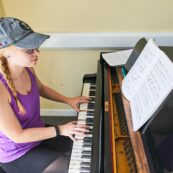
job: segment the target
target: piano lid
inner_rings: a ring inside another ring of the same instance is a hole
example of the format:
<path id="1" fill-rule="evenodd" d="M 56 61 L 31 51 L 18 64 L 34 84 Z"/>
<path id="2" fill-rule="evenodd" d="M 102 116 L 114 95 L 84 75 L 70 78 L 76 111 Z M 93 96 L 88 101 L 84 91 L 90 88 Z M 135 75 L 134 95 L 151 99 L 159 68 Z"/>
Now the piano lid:
<path id="1" fill-rule="evenodd" d="M 136 44 L 132 52 L 125 65 L 125 69 L 128 71 L 129 71 L 137 59 L 140 54 L 147 43 L 147 40 L 145 38 L 141 38 Z M 161 46 L 158 47 L 161 49 L 173 62 L 173 47 Z"/>

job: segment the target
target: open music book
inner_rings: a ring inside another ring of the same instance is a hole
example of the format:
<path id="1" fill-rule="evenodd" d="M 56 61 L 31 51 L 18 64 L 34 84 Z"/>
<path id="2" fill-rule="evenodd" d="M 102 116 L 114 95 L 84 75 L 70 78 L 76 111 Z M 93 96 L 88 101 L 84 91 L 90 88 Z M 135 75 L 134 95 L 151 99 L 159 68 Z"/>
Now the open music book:
<path id="1" fill-rule="evenodd" d="M 144 48 L 134 64 L 126 76 L 123 80 L 122 85 L 122 91 L 124 95 L 130 102 L 133 126 L 133 130 L 136 131 L 145 124 L 148 119 L 152 116 L 171 91 L 172 91 L 173 87 L 173 63 L 167 56 L 164 52 L 160 50 L 154 42 L 150 39 Z"/>

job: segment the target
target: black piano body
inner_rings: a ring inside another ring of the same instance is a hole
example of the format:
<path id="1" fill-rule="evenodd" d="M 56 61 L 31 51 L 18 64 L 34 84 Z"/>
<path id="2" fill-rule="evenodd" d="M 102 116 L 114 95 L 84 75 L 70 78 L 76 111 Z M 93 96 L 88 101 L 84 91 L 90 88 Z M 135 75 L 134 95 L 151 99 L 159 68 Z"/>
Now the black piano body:
<path id="1" fill-rule="evenodd" d="M 116 151 L 117 149 L 116 143 L 120 143 L 119 142 L 116 136 L 116 126 L 115 122 L 111 122 L 110 118 L 110 114 L 113 114 L 113 121 L 116 119 L 114 110 L 115 110 L 114 106 L 111 105 L 116 103 L 116 113 L 117 112 L 124 115 L 127 122 L 127 128 L 130 141 L 131 144 L 129 144 L 132 150 L 130 156 L 130 162 L 127 161 L 128 167 L 125 171 L 125 173 L 133 172 L 134 173 L 167 173 L 168 171 L 164 168 L 164 164 L 160 160 L 157 149 L 164 140 L 169 136 L 173 134 L 173 90 L 152 117 L 138 132 L 133 132 L 132 128 L 131 119 L 129 119 L 130 113 L 130 108 L 126 100 L 123 96 L 121 92 L 121 84 L 123 77 L 122 71 L 122 67 L 111 67 L 103 60 L 102 56 L 102 52 L 98 64 L 98 68 L 100 68 L 101 75 L 99 74 L 100 79 L 97 76 L 97 80 L 102 81 L 102 92 L 100 93 L 102 96 L 102 105 L 101 109 L 102 115 L 102 130 L 103 135 L 102 140 L 102 159 L 101 163 L 105 166 L 101 170 L 105 173 L 120 173 L 121 168 L 120 164 L 124 164 L 123 159 L 119 161 L 117 152 L 121 153 L 123 152 L 129 157 L 125 149 L 122 151 Z M 134 63 L 137 58 L 142 50 L 145 44 L 145 40 L 142 40 L 137 46 L 133 52 L 132 55 L 134 59 L 130 63 Z M 173 47 L 160 47 L 168 56 L 173 61 Z M 114 132 L 109 131 L 113 128 L 110 126 L 114 126 L 113 130 Z M 115 91 L 117 86 L 119 91 Z M 126 147 L 127 146 L 123 144 L 125 148 Z M 130 68 L 130 66 L 127 67 Z"/>
<path id="2" fill-rule="evenodd" d="M 132 128 L 132 123 L 129 103 L 123 96 L 121 90 L 121 85 L 123 78 L 122 67 L 111 67 L 103 60 L 101 52 L 97 68 L 97 74 L 85 75 L 83 79 L 83 83 L 91 82 L 92 81 L 96 82 L 96 92 L 94 118 L 94 124 L 92 144 L 92 152 L 90 173 L 167 173 L 159 159 L 157 153 L 157 148 L 165 138 L 173 133 L 173 92 L 171 92 L 169 96 L 148 122 L 138 131 L 134 132 Z M 139 55 L 146 42 L 143 38 L 142 40 L 135 48 L 131 55 L 133 57 L 126 68 L 129 70 Z M 161 47 L 162 50 L 173 60 L 173 47 Z"/>

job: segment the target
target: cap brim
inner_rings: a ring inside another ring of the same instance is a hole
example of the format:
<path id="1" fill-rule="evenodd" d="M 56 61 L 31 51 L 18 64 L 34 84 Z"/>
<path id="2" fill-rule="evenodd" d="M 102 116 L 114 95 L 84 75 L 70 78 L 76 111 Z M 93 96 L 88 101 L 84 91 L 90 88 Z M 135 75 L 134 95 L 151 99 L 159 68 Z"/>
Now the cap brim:
<path id="1" fill-rule="evenodd" d="M 18 43 L 14 43 L 14 45 L 18 47 L 32 49 L 39 48 L 40 46 L 44 41 L 50 37 L 49 35 L 42 34 L 34 32 L 31 33 L 22 39 L 17 42 Z"/>

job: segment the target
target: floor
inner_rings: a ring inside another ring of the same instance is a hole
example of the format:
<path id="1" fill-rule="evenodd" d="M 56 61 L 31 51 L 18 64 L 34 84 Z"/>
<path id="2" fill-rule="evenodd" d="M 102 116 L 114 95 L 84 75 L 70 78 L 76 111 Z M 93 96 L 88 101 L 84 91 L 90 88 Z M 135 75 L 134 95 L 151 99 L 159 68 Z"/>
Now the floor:
<path id="1" fill-rule="evenodd" d="M 58 125 L 73 121 L 74 121 L 76 117 L 71 117 L 73 116 L 69 117 L 57 116 L 41 116 L 41 118 L 45 124 L 56 125 Z"/>

